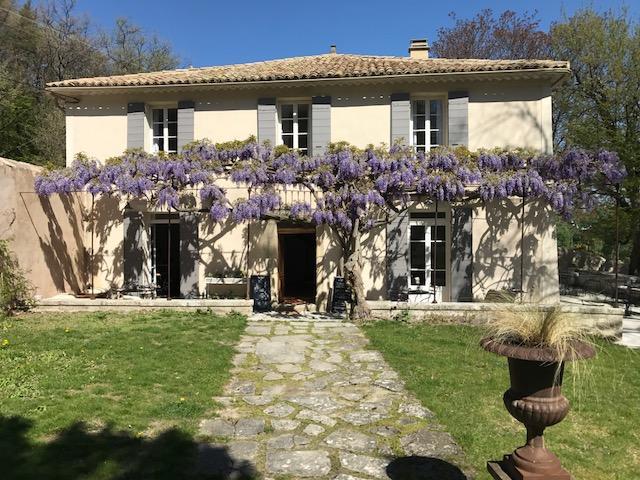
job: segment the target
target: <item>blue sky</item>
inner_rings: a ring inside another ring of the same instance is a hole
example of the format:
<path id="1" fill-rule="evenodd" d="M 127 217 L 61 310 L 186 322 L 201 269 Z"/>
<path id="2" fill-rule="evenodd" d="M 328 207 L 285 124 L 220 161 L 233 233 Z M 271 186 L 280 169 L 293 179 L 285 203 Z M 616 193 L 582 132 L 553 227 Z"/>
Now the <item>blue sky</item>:
<path id="1" fill-rule="evenodd" d="M 202 66 L 257 61 L 274 58 L 325 53 L 331 44 L 337 44 L 338 52 L 351 53 L 393 55 L 406 55 L 409 39 L 426 37 L 431 41 L 435 39 L 437 28 L 452 24 L 448 14 L 451 10 L 464 17 L 472 16 L 481 8 L 491 8 L 498 13 L 510 8 L 519 11 L 536 8 L 545 29 L 555 20 L 584 6 L 596 5 L 598 9 L 621 8 L 623 1 L 541 0 L 536 2 L 496 0 L 482 2 L 455 0 L 442 1 L 374 0 L 365 1 L 335 0 L 225 0 L 221 1 L 211 0 L 78 0 L 78 12 L 87 12 L 99 25 L 110 27 L 118 16 L 126 16 L 145 29 L 169 40 L 182 58 L 185 65 Z M 632 15 L 638 19 L 640 12 L 640 1 L 626 2 Z"/>

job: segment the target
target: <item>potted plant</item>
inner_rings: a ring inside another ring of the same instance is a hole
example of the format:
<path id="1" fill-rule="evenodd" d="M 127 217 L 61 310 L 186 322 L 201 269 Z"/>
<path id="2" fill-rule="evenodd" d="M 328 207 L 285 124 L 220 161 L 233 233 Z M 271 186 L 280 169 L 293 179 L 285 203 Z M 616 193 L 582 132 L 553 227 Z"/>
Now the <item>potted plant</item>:
<path id="1" fill-rule="evenodd" d="M 556 424 L 565 418 L 569 410 L 569 402 L 561 393 L 565 362 L 593 357 L 596 351 L 587 341 L 586 328 L 572 315 L 563 311 L 558 307 L 514 307 L 498 310 L 488 323 L 489 335 L 480 342 L 485 350 L 507 357 L 510 376 L 510 387 L 503 395 L 504 404 L 511 415 L 526 426 L 527 434 L 527 443 L 499 462 L 489 462 L 487 468 L 495 479 L 542 480 L 570 480 L 571 476 L 561 465 L 559 460 L 552 452 L 545 448 L 543 434 L 545 428 Z"/>

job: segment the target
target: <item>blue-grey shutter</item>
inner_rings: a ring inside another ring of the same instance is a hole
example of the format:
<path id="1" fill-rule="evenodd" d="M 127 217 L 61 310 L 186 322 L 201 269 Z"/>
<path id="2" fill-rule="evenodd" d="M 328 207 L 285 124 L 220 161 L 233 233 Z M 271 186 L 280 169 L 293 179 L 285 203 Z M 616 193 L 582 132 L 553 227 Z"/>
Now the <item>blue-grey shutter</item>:
<path id="1" fill-rule="evenodd" d="M 180 212 L 180 293 L 183 298 L 197 298 L 199 295 L 199 257 L 198 224 L 198 213 L 194 212 Z"/>
<path id="2" fill-rule="evenodd" d="M 408 237 L 409 229 L 409 212 L 405 210 L 397 214 L 393 213 L 386 227 L 387 243 L 387 249 L 386 253 L 387 263 L 387 286 L 389 299 L 395 301 L 406 301 L 408 297 L 408 283 L 409 265 L 408 261 L 409 247 Z"/>
<path id="3" fill-rule="evenodd" d="M 469 96 L 467 91 L 453 91 L 448 93 L 448 145 L 453 147 L 458 146 L 468 146 L 468 110 Z"/>
<path id="4" fill-rule="evenodd" d="M 391 95 L 391 146 L 400 140 L 404 144 L 410 144 L 411 134 L 410 127 L 411 109 L 409 93 L 396 93 Z"/>
<path id="5" fill-rule="evenodd" d="M 144 135 L 146 123 L 145 103 L 136 102 L 138 103 L 129 103 L 127 110 L 127 149 L 144 149 Z"/>
<path id="6" fill-rule="evenodd" d="M 178 124 L 177 137 L 177 149 L 179 153 L 186 144 L 193 142 L 194 138 L 194 119 L 195 105 L 193 101 L 178 101 L 177 120 Z"/>
<path id="7" fill-rule="evenodd" d="M 472 208 L 466 206 L 452 207 L 451 254 L 451 300 L 460 302 L 473 301 L 472 281 L 473 273 L 472 227 Z"/>
<path id="8" fill-rule="evenodd" d="M 143 221 L 142 212 L 126 208 L 124 211 L 123 226 L 124 231 L 123 254 L 123 262 L 124 286 L 132 286 L 144 284 L 143 271 L 143 243 L 142 239 L 143 227 Z"/>
<path id="9" fill-rule="evenodd" d="M 258 142 L 263 143 L 267 140 L 272 146 L 276 146 L 276 122 L 277 118 L 276 111 L 276 98 L 259 98 L 257 107 L 258 121 Z"/>
<path id="10" fill-rule="evenodd" d="M 311 146 L 310 153 L 313 155 L 321 155 L 325 153 L 331 140 L 331 96 L 316 96 L 312 98 L 311 121 Z"/>

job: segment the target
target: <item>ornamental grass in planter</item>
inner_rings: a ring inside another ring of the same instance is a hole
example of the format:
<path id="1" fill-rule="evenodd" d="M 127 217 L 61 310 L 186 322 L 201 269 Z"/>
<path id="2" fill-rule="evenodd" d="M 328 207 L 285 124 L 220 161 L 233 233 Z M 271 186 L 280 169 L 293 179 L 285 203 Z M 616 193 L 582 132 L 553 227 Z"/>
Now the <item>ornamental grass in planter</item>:
<path id="1" fill-rule="evenodd" d="M 510 387 L 503 395 L 504 404 L 511 415 L 526 426 L 527 442 L 501 461 L 488 463 L 488 469 L 495 479 L 542 480 L 570 480 L 571 476 L 561 465 L 559 459 L 545 447 L 543 433 L 546 428 L 562 421 L 569 411 L 569 402 L 561 393 L 565 362 L 593 357 L 596 351 L 588 341 L 585 326 L 573 315 L 562 311 L 559 306 L 551 307 L 533 306 L 528 308 L 514 307 L 497 312 L 488 324 L 489 335 L 480 342 L 484 350 L 508 357 Z"/>

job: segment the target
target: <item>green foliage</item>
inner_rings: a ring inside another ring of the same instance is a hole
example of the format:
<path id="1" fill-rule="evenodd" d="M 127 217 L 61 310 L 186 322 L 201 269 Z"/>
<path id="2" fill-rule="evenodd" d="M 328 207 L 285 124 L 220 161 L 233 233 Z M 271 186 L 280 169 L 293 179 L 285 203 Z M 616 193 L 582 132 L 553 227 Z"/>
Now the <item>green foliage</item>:
<path id="1" fill-rule="evenodd" d="M 32 307 L 34 303 L 31 286 L 25 277 L 17 262 L 13 257 L 9 249 L 7 240 L 0 240 L 0 314 L 4 314 L 9 315 L 17 311 L 25 311 Z"/>

